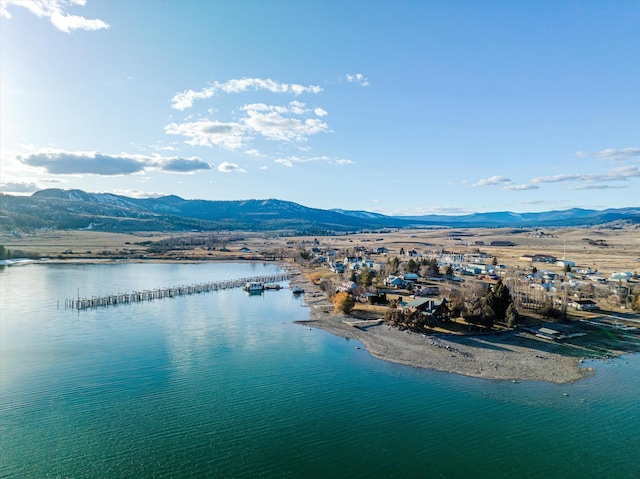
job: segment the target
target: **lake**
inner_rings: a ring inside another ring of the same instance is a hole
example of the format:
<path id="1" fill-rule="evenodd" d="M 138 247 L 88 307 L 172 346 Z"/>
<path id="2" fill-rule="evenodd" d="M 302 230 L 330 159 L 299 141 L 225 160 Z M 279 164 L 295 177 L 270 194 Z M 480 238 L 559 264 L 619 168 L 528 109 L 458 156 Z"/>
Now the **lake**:
<path id="1" fill-rule="evenodd" d="M 292 322 L 308 318 L 308 308 L 287 289 L 251 296 L 237 289 L 82 311 L 64 309 L 65 298 L 81 297 L 276 273 L 280 269 L 272 263 L 160 264 L 119 263 L 94 265 L 68 264 L 38 264 L 0 268 L 0 476 L 7 478 L 81 478 L 314 477 L 545 478 L 640 478 L 640 361 L 638 355 L 593 364 L 595 376 L 567 385 L 532 382 L 490 381 L 388 363 L 371 357 L 360 343 Z"/>

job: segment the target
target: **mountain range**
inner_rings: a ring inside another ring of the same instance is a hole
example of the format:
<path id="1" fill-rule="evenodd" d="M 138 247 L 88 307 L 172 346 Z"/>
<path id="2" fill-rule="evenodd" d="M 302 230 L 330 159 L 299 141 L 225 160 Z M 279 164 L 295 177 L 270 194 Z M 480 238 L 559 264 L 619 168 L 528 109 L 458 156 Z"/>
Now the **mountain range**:
<path id="1" fill-rule="evenodd" d="M 89 193 L 79 190 L 45 189 L 28 196 L 0 195 L 0 229 L 4 231 L 41 228 L 66 229 L 92 229 L 111 232 L 126 231 L 251 230 L 255 231 L 282 230 L 313 234 L 347 231 L 378 230 L 391 228 L 460 227 L 537 227 L 588 226 L 616 223 L 640 224 L 640 208 L 636 207 L 603 210 L 573 209 L 532 213 L 494 212 L 456 216 L 442 215 L 407 216 L 389 216 L 373 212 L 336 209 L 328 210 L 311 208 L 292 202 L 275 199 L 222 201 L 198 200 L 186 200 L 173 195 L 156 198 L 136 198 L 106 193 Z"/>

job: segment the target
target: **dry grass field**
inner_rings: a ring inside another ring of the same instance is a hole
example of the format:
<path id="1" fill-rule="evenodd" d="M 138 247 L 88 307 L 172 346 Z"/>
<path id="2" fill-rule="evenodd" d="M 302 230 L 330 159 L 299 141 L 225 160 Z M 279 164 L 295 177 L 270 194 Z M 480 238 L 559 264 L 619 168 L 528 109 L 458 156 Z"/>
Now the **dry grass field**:
<path id="1" fill-rule="evenodd" d="M 306 237 L 280 237 L 273 233 L 240 233 L 228 234 L 225 244 L 229 252 L 220 252 L 220 245 L 213 251 L 197 248 L 160 255 L 149 255 L 148 258 L 169 259 L 229 259 L 241 257 L 245 259 L 260 258 L 263 251 L 285 251 L 312 247 L 315 239 L 318 247 L 348 252 L 358 246 L 373 250 L 384 245 L 389 251 L 386 255 L 374 255 L 373 260 L 380 261 L 398 255 L 401 249 L 423 252 L 444 250 L 459 253 L 466 253 L 478 250 L 497 257 L 499 263 L 515 268 L 528 269 L 535 265 L 538 269 L 561 270 L 559 266 L 544 264 L 534 264 L 520 259 L 525 254 L 547 254 L 575 262 L 577 268 L 589 268 L 607 276 L 616 271 L 640 272 L 640 227 L 628 227 L 623 229 L 577 228 L 526 230 L 502 228 L 481 228 L 418 230 L 402 230 L 381 234 L 372 233 L 334 236 Z M 203 233 L 143 233 L 133 234 L 83 231 L 40 231 L 29 235 L 15 236 L 6 234 L 0 237 L 0 243 L 9 249 L 37 252 L 43 256 L 70 258 L 121 256 L 146 253 L 146 248 L 138 243 L 176 237 L 202 236 Z M 515 246 L 490 246 L 492 241 L 512 241 Z M 248 248 L 251 253 L 240 253 L 242 247 Z M 72 254 L 64 254 L 71 249 Z"/>

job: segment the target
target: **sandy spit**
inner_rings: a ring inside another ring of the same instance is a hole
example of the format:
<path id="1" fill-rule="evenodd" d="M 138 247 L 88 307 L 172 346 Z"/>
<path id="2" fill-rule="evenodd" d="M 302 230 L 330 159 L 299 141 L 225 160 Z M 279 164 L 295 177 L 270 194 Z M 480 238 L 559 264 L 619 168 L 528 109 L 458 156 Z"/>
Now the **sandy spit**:
<path id="1" fill-rule="evenodd" d="M 566 383 L 578 380 L 589 374 L 592 370 L 579 368 L 578 358 L 564 356 L 553 351 L 556 345 L 530 339 L 516 332 L 477 336 L 427 335 L 399 329 L 384 323 L 363 328 L 356 328 L 343 322 L 351 319 L 333 311 L 332 305 L 323 292 L 302 274 L 292 269 L 291 287 L 300 286 L 305 290 L 305 301 L 310 310 L 310 319 L 298 322 L 307 326 L 319 328 L 340 336 L 359 340 L 373 356 L 387 361 L 434 370 L 494 380 L 529 380 L 559 383 Z"/>

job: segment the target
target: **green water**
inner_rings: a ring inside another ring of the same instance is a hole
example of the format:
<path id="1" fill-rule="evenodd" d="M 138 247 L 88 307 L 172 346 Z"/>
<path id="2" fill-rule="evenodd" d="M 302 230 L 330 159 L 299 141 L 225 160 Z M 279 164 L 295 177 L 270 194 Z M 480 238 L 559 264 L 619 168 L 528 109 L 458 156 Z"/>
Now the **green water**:
<path id="1" fill-rule="evenodd" d="M 636 355 L 596 365 L 594 377 L 568 385 L 487 381 L 391 364 L 372 358 L 358 343 L 292 322 L 308 317 L 308 310 L 287 289 L 250 297 L 238 289 L 82 312 L 64 310 L 64 298 L 86 296 L 202 282 L 276 272 L 276 266 L 242 263 L 189 265 L 135 264 L 64 266 L 31 265 L 0 270 L 0 476 L 21 478 L 62 477 L 82 478 L 101 477 L 285 477 L 574 478 L 640 478 L 640 362 Z"/>

